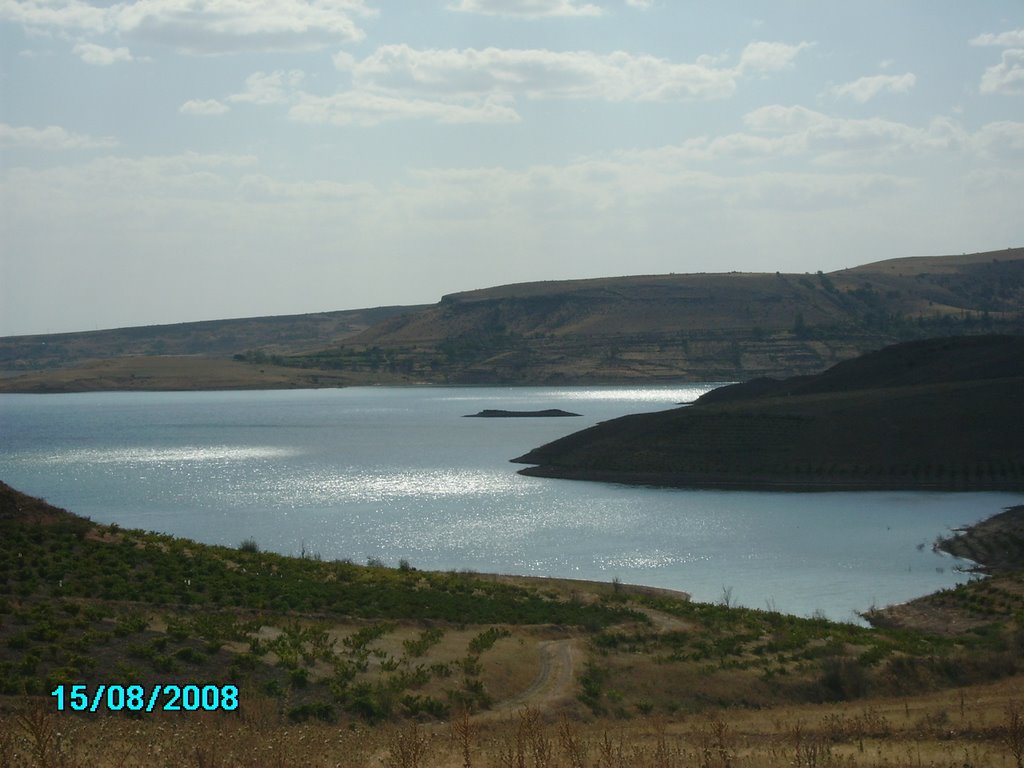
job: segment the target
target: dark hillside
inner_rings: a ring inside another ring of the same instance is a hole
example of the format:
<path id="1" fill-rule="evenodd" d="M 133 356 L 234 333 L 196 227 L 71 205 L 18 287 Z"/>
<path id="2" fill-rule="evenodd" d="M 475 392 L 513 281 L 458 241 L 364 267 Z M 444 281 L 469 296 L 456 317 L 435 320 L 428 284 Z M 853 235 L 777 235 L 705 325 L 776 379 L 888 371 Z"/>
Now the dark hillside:
<path id="1" fill-rule="evenodd" d="M 981 337 L 902 344 L 840 365 L 820 375 L 781 382 L 757 382 L 725 388 L 702 398 L 694 406 L 611 420 L 539 448 L 513 461 L 540 465 L 522 471 L 528 475 L 700 487 L 820 489 L 1024 489 L 1024 403 L 1019 394 L 1024 391 L 1024 339 L 1017 337 Z M 969 375 L 975 364 L 980 374 Z"/>
<path id="2" fill-rule="evenodd" d="M 701 397 L 700 402 L 722 402 L 759 397 L 774 397 L 850 391 L 863 389 L 942 384 L 1024 376 L 1024 336 L 982 336 L 929 339 L 891 346 L 838 364 L 816 376 L 796 377 L 784 380 L 760 379 L 714 390 Z"/>

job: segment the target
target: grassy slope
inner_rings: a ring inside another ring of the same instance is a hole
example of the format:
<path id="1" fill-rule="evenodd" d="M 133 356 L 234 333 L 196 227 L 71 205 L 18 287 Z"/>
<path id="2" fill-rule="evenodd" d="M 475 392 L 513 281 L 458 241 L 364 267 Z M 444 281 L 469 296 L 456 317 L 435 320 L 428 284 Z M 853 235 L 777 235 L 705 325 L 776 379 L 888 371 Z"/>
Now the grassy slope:
<path id="1" fill-rule="evenodd" d="M 298 371 L 293 379 L 263 386 L 332 386 L 338 383 L 550 383 L 679 380 L 722 381 L 817 372 L 834 363 L 902 339 L 984 331 L 1021 332 L 1024 303 L 1024 248 L 990 253 L 881 262 L 823 275 L 741 273 L 645 276 L 518 284 L 449 295 L 436 305 L 151 327 L 77 334 L 0 339 L 0 391 L 90 388 L 139 388 L 128 373 L 105 377 L 81 366 L 85 360 L 127 356 L 200 355 L 205 359 L 243 355 L 258 368 L 269 362 L 332 373 L 317 380 Z M 144 386 L 156 389 L 174 386 L 153 375 Z M 36 369 L 36 375 L 15 381 L 10 374 Z M 204 375 L 197 369 L 191 386 L 204 387 Z M 75 374 L 50 374 L 57 368 L 71 366 Z M 259 375 L 243 385 L 259 385 Z"/>
<path id="2" fill-rule="evenodd" d="M 690 407 L 611 420 L 533 450 L 514 461 L 540 465 L 523 471 L 530 475 L 688 486 L 821 489 L 920 488 L 959 489 L 1024 489 L 1024 444 L 1015 426 L 1024 422 L 1024 404 L 1018 395 L 1024 388 L 1024 337 L 975 337 L 906 343 L 842 364 L 819 376 L 779 382 L 757 381 L 713 391 Z"/>
<path id="3" fill-rule="evenodd" d="M 150 533 L 98 526 L 0 485 L 0 695 L 0 765 L 365 765 L 438 766 L 513 764 L 557 766 L 725 766 L 842 765 L 917 765 L 924 756 L 954 756 L 990 766 L 1009 755 L 1004 738 L 1015 732 L 1004 710 L 1019 689 L 1021 625 L 1010 612 L 958 637 L 903 630 L 876 630 L 718 605 L 705 605 L 623 586 L 433 573 L 322 562 L 204 545 Z M 54 715 L 48 693 L 56 683 L 237 683 L 243 707 L 233 715 L 207 716 L 187 711 L 144 716 Z"/>

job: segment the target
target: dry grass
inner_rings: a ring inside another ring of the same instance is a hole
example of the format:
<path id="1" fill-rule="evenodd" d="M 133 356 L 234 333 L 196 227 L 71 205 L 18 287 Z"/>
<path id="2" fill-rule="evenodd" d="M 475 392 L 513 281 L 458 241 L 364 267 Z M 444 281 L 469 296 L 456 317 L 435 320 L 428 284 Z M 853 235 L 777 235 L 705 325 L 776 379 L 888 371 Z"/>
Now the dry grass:
<path id="1" fill-rule="evenodd" d="M 85 766 L 130 768 L 260 766 L 333 766 L 344 768 L 686 768 L 1014 768 L 1024 757 L 1024 727 L 1019 700 L 1021 677 L 994 684 L 901 699 L 880 699 L 844 705 L 719 710 L 686 717 L 648 717 L 618 720 L 557 717 L 528 707 L 499 720 L 478 720 L 460 713 L 449 723 L 366 726 L 284 725 L 272 713 L 247 711 L 238 716 L 214 715 L 128 719 L 60 715 L 41 708 L 0 716 L 0 766 Z"/>
<path id="2" fill-rule="evenodd" d="M 271 365 L 254 365 L 229 359 L 197 356 L 134 356 L 92 361 L 73 367 L 37 371 L 0 379 L 0 391 L 15 392 L 49 392 L 161 390 L 168 391 L 193 390 L 277 389 L 331 386 L 344 386 L 352 383 L 352 377 L 344 377 L 335 372 L 293 368 Z"/>

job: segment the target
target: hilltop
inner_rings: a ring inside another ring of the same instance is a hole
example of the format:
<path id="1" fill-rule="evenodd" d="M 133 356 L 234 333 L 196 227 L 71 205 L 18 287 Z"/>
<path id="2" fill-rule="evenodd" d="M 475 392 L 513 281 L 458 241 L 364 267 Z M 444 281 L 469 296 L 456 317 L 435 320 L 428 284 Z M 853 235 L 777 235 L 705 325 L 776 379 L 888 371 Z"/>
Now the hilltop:
<path id="1" fill-rule="evenodd" d="M 538 448 L 513 461 L 537 465 L 521 472 L 536 476 L 695 487 L 804 489 L 881 489 L 1024 490 L 1024 441 L 1017 426 L 1024 423 L 1024 337 L 980 336 L 906 342 L 837 365 L 822 374 L 779 381 L 761 379 L 713 390 L 689 407 L 610 420 Z"/>
<path id="2" fill-rule="evenodd" d="M 643 276 L 518 284 L 454 294 L 419 312 L 396 315 L 335 347 L 306 358 L 310 364 L 354 371 L 365 370 L 367 354 L 375 355 L 381 364 L 425 380 L 458 383 L 592 383 L 671 380 L 722 381 L 816 373 L 834 363 L 900 340 L 942 335 L 986 332 L 1024 332 L 1024 248 L 991 253 L 884 261 L 823 275 L 738 273 Z"/>
<path id="3" fill-rule="evenodd" d="M 85 389 L 149 389 L 341 386 L 372 383 L 575 384 L 672 381 L 731 381 L 816 373 L 836 363 L 895 342 L 918 338 L 985 333 L 1024 333 L 1024 247 L 957 256 L 904 258 L 870 263 L 825 274 L 745 273 L 651 275 L 516 284 L 447 295 L 434 305 L 204 323 L 0 339 L 0 391 L 77 391 Z M 177 364 L 188 365 L 188 376 L 172 374 Z M 145 361 L 161 357 L 162 373 Z"/>

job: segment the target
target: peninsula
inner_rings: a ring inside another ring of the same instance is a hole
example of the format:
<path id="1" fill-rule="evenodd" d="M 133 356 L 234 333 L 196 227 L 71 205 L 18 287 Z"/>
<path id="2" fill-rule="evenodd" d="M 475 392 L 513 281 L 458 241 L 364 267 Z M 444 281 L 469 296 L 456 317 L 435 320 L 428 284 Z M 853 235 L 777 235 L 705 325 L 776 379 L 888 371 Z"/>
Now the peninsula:
<path id="1" fill-rule="evenodd" d="M 1018 426 L 1024 423 L 1024 338 L 1017 336 L 981 336 L 925 340 L 894 345 L 835 366 L 821 374 L 780 380 L 760 379 L 711 391 L 691 406 L 611 420 L 537 448 L 512 461 L 535 465 L 520 472 L 533 476 L 687 487 L 798 490 L 878 490 L 883 489 L 1024 490 L 1024 440 Z"/>

